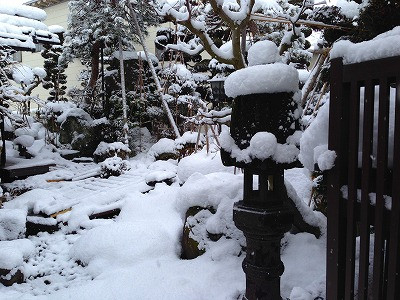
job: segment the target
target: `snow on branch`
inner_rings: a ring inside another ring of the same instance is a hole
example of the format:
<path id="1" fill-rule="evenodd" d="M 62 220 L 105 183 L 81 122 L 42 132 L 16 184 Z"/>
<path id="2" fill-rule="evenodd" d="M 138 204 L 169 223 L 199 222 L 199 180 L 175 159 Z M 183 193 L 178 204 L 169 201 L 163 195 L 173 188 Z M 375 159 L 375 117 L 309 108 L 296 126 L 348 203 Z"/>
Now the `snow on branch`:
<path id="1" fill-rule="evenodd" d="M 204 49 L 203 45 L 199 44 L 194 48 L 190 45 L 186 43 L 182 42 L 178 42 L 178 44 L 167 44 L 166 48 L 183 52 L 189 55 L 196 55 L 202 52 Z"/>

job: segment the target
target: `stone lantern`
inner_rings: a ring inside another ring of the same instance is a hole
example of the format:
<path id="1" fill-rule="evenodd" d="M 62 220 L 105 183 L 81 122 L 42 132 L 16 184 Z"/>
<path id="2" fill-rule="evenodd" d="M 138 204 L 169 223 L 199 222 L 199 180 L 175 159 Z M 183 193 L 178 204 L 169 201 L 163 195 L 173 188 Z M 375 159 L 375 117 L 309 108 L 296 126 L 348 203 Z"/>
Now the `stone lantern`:
<path id="1" fill-rule="evenodd" d="M 284 233 L 291 229 L 293 217 L 291 209 L 285 205 L 287 194 L 284 182 L 284 169 L 292 167 L 297 159 L 298 149 L 293 145 L 287 143 L 287 138 L 293 134 L 299 113 L 297 97 L 298 93 L 298 71 L 292 67 L 280 63 L 274 64 L 252 66 L 235 72 L 228 77 L 225 83 L 225 89 L 228 96 L 234 98 L 230 132 L 224 131 L 221 138 L 222 144 L 221 156 L 225 166 L 235 166 L 244 169 L 244 187 L 243 200 L 235 203 L 233 215 L 235 224 L 245 235 L 247 244 L 246 257 L 243 262 L 243 269 L 246 275 L 246 291 L 244 299 L 253 300 L 274 300 L 281 299 L 280 292 L 280 277 L 284 271 L 284 267 L 280 257 L 280 243 Z"/>
<path id="2" fill-rule="evenodd" d="M 207 81 L 210 83 L 214 100 L 213 101 L 214 106 L 216 106 L 219 104 L 217 103 L 225 102 L 227 99 L 228 98 L 225 93 L 224 87 L 225 77 L 216 77 L 216 76 L 211 79 Z"/>

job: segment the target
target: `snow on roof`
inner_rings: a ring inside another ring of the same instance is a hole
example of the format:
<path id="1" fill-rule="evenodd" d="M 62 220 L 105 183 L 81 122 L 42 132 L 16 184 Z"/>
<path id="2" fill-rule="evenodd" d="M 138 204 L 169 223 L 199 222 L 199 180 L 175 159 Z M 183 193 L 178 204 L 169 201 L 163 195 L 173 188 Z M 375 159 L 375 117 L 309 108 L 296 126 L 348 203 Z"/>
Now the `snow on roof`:
<path id="1" fill-rule="evenodd" d="M 346 64 L 357 63 L 365 61 L 396 56 L 400 55 L 400 25 L 391 30 L 377 36 L 371 40 L 358 43 L 353 43 L 347 40 L 340 41 L 334 44 L 330 54 L 331 59 L 341 57 L 343 58 L 343 63 Z"/>
<path id="2" fill-rule="evenodd" d="M 44 30 L 48 31 L 48 27 L 45 24 L 40 21 L 28 18 L 4 14 L 0 14 L 0 22 L 20 27 L 26 27 L 36 29 Z"/>
<path id="3" fill-rule="evenodd" d="M 17 50 L 29 50 L 33 51 L 35 48 L 35 43 L 60 43 L 58 36 L 54 33 L 50 32 L 48 27 L 42 22 L 47 16 L 43 10 L 37 8 L 21 5 L 2 4 L 0 8 L 0 45 L 13 48 Z"/>
<path id="4" fill-rule="evenodd" d="M 253 66 L 238 70 L 228 76 L 225 82 L 225 92 L 228 97 L 236 97 L 240 95 L 245 95 L 263 93 L 294 92 L 298 91 L 299 77 L 298 71 L 294 67 L 279 63 Z"/>
<path id="5" fill-rule="evenodd" d="M 158 58 L 153 54 L 152 53 L 148 53 L 149 57 L 149 58 L 153 63 L 154 64 L 158 64 L 159 62 Z M 139 51 L 138 50 L 137 55 L 141 57 L 142 60 L 147 60 L 145 55 L 144 51 Z"/>
<path id="6" fill-rule="evenodd" d="M 44 21 L 47 17 L 47 15 L 45 11 L 41 9 L 38 8 L 25 5 L 6 3 L 3 2 L 0 7 L 0 13 L 3 14 L 14 16 L 19 16 L 28 18 L 40 21 Z"/>
<path id="7" fill-rule="evenodd" d="M 138 59 L 138 56 L 136 52 L 132 51 L 122 51 L 122 54 L 123 60 L 131 60 Z M 120 56 L 119 51 L 115 51 L 112 53 L 112 57 L 118 59 L 119 61 Z"/>
<path id="8" fill-rule="evenodd" d="M 67 0 L 32 0 L 25 3 L 25 4 L 30 6 L 40 8 L 44 8 L 52 6 L 58 4 L 62 2 L 64 2 Z"/>

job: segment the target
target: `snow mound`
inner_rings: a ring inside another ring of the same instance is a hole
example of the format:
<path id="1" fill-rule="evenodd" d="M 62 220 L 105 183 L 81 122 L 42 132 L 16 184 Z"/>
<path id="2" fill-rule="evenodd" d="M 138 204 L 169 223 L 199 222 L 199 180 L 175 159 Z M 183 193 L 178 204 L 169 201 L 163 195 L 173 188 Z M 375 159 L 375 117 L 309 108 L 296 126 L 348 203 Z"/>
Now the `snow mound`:
<path id="1" fill-rule="evenodd" d="M 148 154 L 151 156 L 156 157 L 164 153 L 177 153 L 175 141 L 171 139 L 166 138 L 162 138 L 149 149 Z"/>
<path id="2" fill-rule="evenodd" d="M 102 272 L 110 266 L 125 266 L 140 262 L 145 257 L 147 259 L 164 257 L 172 254 L 176 254 L 175 239 L 171 237 L 168 231 L 163 230 L 162 224 L 155 225 L 153 221 L 143 222 L 139 223 L 122 222 L 113 224 L 106 226 L 102 226 L 92 229 L 80 238 L 76 242 L 70 251 L 70 256 L 76 260 L 78 260 L 87 265 L 89 270 L 96 276 Z"/>
<path id="3" fill-rule="evenodd" d="M 279 63 L 274 64 L 253 66 L 238 70 L 229 75 L 225 81 L 225 92 L 228 97 L 234 98 L 241 95 L 245 95 L 263 93 L 295 92 L 299 90 L 299 76 L 298 72 L 294 67 Z"/>
<path id="4" fill-rule="evenodd" d="M 236 144 L 234 140 L 230 134 L 227 126 L 223 126 L 220 138 L 221 147 L 230 154 L 231 157 L 241 162 L 249 163 L 254 159 L 264 160 L 270 158 L 278 163 L 293 163 L 297 158 L 300 150 L 293 144 L 283 144 L 277 143 L 276 137 L 272 133 L 266 132 L 259 132 L 254 135 L 250 141 L 250 145 L 245 149 L 240 149 Z M 293 142 L 297 141 L 294 139 L 289 139 L 289 141 Z"/>
<path id="5" fill-rule="evenodd" d="M 358 43 L 353 43 L 347 40 L 340 41 L 334 44 L 330 54 L 331 59 L 341 57 L 343 58 L 343 63 L 348 64 L 357 63 L 365 61 L 389 57 L 398 56 L 400 55 L 400 26 L 398 26 L 389 31 L 381 34 L 371 40 Z"/>
<path id="6" fill-rule="evenodd" d="M 26 226 L 25 228 L 26 222 L 26 211 L 19 209 L 0 209 L 0 241 L 17 239 L 22 237 L 25 232 Z"/>
<path id="7" fill-rule="evenodd" d="M 3 208 L 16 209 L 22 209 L 28 212 L 32 211 L 34 214 L 38 214 L 42 212 L 50 215 L 55 211 L 59 211 L 65 208 L 62 205 L 57 199 L 57 192 L 41 189 L 34 189 L 23 194 L 15 198 L 11 201 L 9 201 L 3 204 Z M 60 207 L 58 210 L 58 205 Z"/>
<path id="8" fill-rule="evenodd" d="M 172 179 L 176 177 L 176 173 L 171 171 L 153 171 L 155 172 L 151 172 L 146 175 L 145 178 L 146 183 L 155 182 L 161 182 L 165 180 Z"/>
<path id="9" fill-rule="evenodd" d="M 107 143 L 102 141 L 97 147 L 94 153 L 92 154 L 97 155 L 103 155 L 111 152 L 115 152 L 118 153 L 119 151 L 123 151 L 127 153 L 130 153 L 131 151 L 128 146 L 127 147 L 124 143 L 120 142 Z"/>
<path id="10" fill-rule="evenodd" d="M 35 249 L 33 244 L 30 240 L 26 239 L 17 239 L 19 240 L 7 241 L 0 241 L 0 269 L 4 269 L 11 270 L 16 267 L 22 266 L 24 260 L 30 257 L 33 253 Z"/>
<path id="11" fill-rule="evenodd" d="M 34 81 L 34 77 L 35 75 L 33 71 L 30 67 L 25 65 L 19 64 L 20 65 L 15 65 L 12 70 L 12 77 L 14 81 L 18 84 L 25 83 L 25 84 L 29 84 L 33 82 Z"/>
<path id="12" fill-rule="evenodd" d="M 274 154 L 277 148 L 277 140 L 274 134 L 273 134 L 269 132 L 258 132 L 251 138 L 250 143 L 249 149 L 250 151 L 252 156 L 261 160 L 265 160 L 266 159 Z"/>
<path id="13" fill-rule="evenodd" d="M 223 199 L 233 199 L 238 201 L 242 194 L 243 177 L 241 176 L 228 173 L 218 172 L 205 175 L 199 173 L 195 173 L 189 177 L 189 178 L 181 188 L 178 193 L 176 203 L 175 205 L 178 212 L 183 216 L 186 212 L 188 208 L 196 206 L 205 207 L 212 207 L 217 208 Z"/>
<path id="14" fill-rule="evenodd" d="M 29 135 L 21 135 L 14 139 L 14 144 L 19 145 L 20 145 L 27 148 L 32 146 L 34 142 L 34 137 L 33 137 Z"/>
<path id="15" fill-rule="evenodd" d="M 183 158 L 178 165 L 178 169 L 177 174 L 181 182 L 185 182 L 192 174 L 196 173 L 200 173 L 206 175 L 215 172 L 232 172 L 233 168 L 225 167 L 222 163 L 221 158 L 219 152 L 212 154 L 207 154 L 205 150 L 202 151 Z"/>
<path id="16" fill-rule="evenodd" d="M 197 143 L 197 139 L 198 137 L 199 136 L 199 141 L 201 143 L 205 141 L 205 137 L 204 134 L 200 134 L 200 136 L 198 135 L 198 132 L 194 132 L 186 131 L 181 137 L 176 139 L 175 142 L 177 146 L 177 147 L 188 144 L 195 144 Z"/>
<path id="17" fill-rule="evenodd" d="M 255 43 L 248 51 L 248 65 L 251 66 L 269 64 L 281 61 L 278 48 L 273 42 L 266 40 L 263 41 L 260 41 Z"/>
<path id="18" fill-rule="evenodd" d="M 21 127 L 21 128 L 16 129 L 14 133 L 17 137 L 24 135 L 29 135 L 35 138 L 36 137 L 37 137 L 38 132 L 38 128 Z"/>

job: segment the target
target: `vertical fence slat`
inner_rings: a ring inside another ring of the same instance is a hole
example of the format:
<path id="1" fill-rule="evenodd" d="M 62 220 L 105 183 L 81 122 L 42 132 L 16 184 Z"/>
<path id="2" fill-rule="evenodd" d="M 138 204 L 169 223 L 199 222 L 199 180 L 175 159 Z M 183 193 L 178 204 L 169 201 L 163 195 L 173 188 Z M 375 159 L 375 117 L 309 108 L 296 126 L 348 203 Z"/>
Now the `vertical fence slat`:
<path id="1" fill-rule="evenodd" d="M 400 278 L 400 259 L 399 255 L 400 251 L 400 177 L 400 77 L 397 77 L 396 86 L 395 115 L 394 143 L 393 160 L 393 176 L 392 199 L 392 203 L 390 221 L 390 232 L 389 255 L 388 259 L 390 262 L 388 265 L 388 276 L 387 299 L 390 300 L 394 300 L 399 299 L 400 294 L 399 290 Z"/>
<path id="2" fill-rule="evenodd" d="M 343 162 L 341 150 L 341 139 L 343 128 L 343 91 L 342 89 L 343 69 L 342 59 L 335 59 L 331 61 L 331 90 L 330 105 L 329 128 L 329 138 L 328 145 L 329 149 L 335 151 L 337 155 L 337 162 L 333 168 L 328 171 L 328 181 L 327 196 L 329 200 L 327 212 L 328 216 L 327 233 L 327 276 L 330 280 L 327 280 L 327 300 L 332 300 L 343 299 L 344 295 L 344 265 L 345 253 L 343 253 L 343 246 L 345 241 L 339 238 L 341 230 L 345 227 L 340 219 L 343 204 L 340 198 L 341 178 L 342 166 Z"/>
<path id="3" fill-rule="evenodd" d="M 377 160 L 376 187 L 375 226 L 374 250 L 373 273 L 373 295 L 374 299 L 383 299 L 383 282 L 384 260 L 384 239 L 383 232 L 384 228 L 383 224 L 384 220 L 384 212 L 385 204 L 384 195 L 386 183 L 385 180 L 385 176 L 387 168 L 388 155 L 388 135 L 389 113 L 389 90 L 387 78 L 381 78 L 379 86 L 379 111 L 378 115 Z"/>
<path id="4" fill-rule="evenodd" d="M 346 253 L 345 298 L 347 300 L 354 300 L 354 284 L 355 262 L 355 224 L 356 220 L 355 213 L 355 207 L 357 199 L 357 187 L 356 180 L 358 165 L 358 150 L 359 128 L 360 93 L 358 82 L 351 82 L 350 99 L 348 99 L 350 103 L 350 116 L 353 116 L 349 120 L 349 153 L 348 157 L 349 161 L 348 168 L 348 189 L 347 212 Z"/>
<path id="5" fill-rule="evenodd" d="M 370 227 L 370 220 L 368 212 L 370 200 L 369 199 L 369 190 L 371 181 L 370 178 L 372 165 L 371 161 L 372 147 L 373 116 L 374 100 L 374 86 L 372 80 L 368 79 L 365 85 L 364 105 L 363 128 L 362 166 L 361 200 L 360 221 L 360 248 L 359 271 L 358 298 L 366 300 L 368 295 L 368 282 L 369 260 Z"/>

